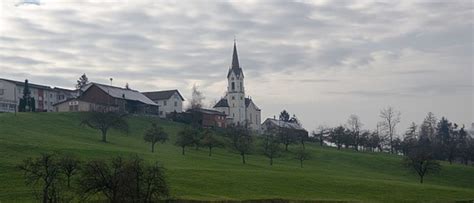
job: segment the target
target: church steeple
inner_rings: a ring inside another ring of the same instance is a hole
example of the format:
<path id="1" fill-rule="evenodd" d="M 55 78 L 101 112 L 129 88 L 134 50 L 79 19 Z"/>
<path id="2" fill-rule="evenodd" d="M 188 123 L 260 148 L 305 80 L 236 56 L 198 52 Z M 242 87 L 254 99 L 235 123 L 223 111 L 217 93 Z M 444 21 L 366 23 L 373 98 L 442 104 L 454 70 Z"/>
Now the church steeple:
<path id="1" fill-rule="evenodd" d="M 234 40 L 234 45 L 233 50 L 232 63 L 230 69 L 229 69 L 227 77 L 228 77 L 228 79 L 232 72 L 238 77 L 244 77 L 243 74 L 242 68 L 240 66 L 238 58 L 236 43 L 235 38 Z"/>
<path id="2" fill-rule="evenodd" d="M 232 68 L 240 68 L 239 63 L 237 51 L 235 38 L 234 40 L 233 54 L 232 61 Z"/>

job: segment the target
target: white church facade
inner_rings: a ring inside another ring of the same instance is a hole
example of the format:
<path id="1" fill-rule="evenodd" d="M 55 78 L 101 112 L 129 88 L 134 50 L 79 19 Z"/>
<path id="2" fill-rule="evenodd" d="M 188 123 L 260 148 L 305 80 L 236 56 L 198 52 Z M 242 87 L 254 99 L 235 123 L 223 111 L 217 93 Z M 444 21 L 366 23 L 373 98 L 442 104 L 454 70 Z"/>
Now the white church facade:
<path id="1" fill-rule="evenodd" d="M 250 97 L 246 97 L 245 92 L 244 76 L 242 68 L 240 67 L 237 52 L 236 43 L 234 42 L 233 54 L 232 59 L 232 63 L 227 75 L 228 84 L 227 89 L 226 95 L 217 102 L 213 108 L 218 111 L 225 113 L 227 117 L 227 123 L 237 125 L 247 125 L 251 129 L 260 133 L 261 129 L 261 110 L 258 108 Z"/>

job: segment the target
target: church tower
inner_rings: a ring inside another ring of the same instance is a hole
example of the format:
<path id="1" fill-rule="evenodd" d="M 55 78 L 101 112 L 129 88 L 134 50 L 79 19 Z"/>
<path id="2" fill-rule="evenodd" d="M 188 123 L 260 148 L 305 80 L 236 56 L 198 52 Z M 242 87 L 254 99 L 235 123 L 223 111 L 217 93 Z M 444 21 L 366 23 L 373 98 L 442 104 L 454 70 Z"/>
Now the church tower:
<path id="1" fill-rule="evenodd" d="M 228 117 L 233 119 L 234 123 L 239 124 L 244 124 L 247 116 L 245 100 L 244 75 L 242 69 L 239 64 L 238 56 L 237 52 L 236 43 L 234 40 L 233 54 L 232 59 L 232 63 L 227 75 L 228 82 L 227 93 L 227 99 L 229 107 L 229 112 Z"/>

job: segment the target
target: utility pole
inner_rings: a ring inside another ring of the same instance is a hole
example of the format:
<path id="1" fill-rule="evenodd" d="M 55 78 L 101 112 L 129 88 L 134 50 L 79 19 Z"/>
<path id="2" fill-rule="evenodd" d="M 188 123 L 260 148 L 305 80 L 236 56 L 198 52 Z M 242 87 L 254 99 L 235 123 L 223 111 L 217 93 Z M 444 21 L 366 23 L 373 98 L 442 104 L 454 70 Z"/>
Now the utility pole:
<path id="1" fill-rule="evenodd" d="M 14 96 L 15 100 L 14 98 L 15 105 L 14 106 L 15 110 L 14 114 L 16 118 L 17 114 L 17 87 L 15 83 L 14 94 Z"/>

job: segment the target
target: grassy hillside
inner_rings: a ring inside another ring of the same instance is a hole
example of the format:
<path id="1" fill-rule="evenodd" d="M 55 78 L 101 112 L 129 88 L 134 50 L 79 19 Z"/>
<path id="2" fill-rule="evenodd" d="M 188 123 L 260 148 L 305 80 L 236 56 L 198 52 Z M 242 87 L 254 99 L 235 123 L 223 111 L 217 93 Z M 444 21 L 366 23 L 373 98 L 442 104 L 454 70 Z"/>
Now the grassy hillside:
<path id="1" fill-rule="evenodd" d="M 175 135 L 183 126 L 180 124 L 167 121 L 159 122 L 171 136 L 171 140 L 165 144 L 158 144 L 155 153 L 151 154 L 149 146 L 142 139 L 143 132 L 150 124 L 150 118 L 138 117 L 130 118 L 131 131 L 128 135 L 112 131 L 108 137 L 109 143 L 100 143 L 100 132 L 79 125 L 80 114 L 62 113 L 20 113 L 16 117 L 12 114 L 0 114 L 0 202 L 21 202 L 33 200 L 29 188 L 25 186 L 21 174 L 13 167 L 27 157 L 36 156 L 41 152 L 61 151 L 74 153 L 85 160 L 95 158 L 105 158 L 117 155 L 137 154 L 149 161 L 158 161 L 165 166 L 173 197 L 184 199 L 209 200 L 235 200 L 279 198 L 297 200 L 343 200 L 389 202 L 398 201 L 446 201 L 474 199 L 474 168 L 455 164 L 451 165 L 443 163 L 443 169 L 438 175 L 426 177 L 425 184 L 419 184 L 417 177 L 401 166 L 400 157 L 384 154 L 347 151 L 338 151 L 334 149 L 309 145 L 307 149 L 312 153 L 312 159 L 305 162 L 305 168 L 300 168 L 298 162 L 289 154 L 275 160 L 274 165 L 270 167 L 266 158 L 256 153 L 249 155 L 247 165 L 241 164 L 240 156 L 229 149 L 217 149 L 212 157 L 208 157 L 206 149 L 196 150 L 191 148 L 185 156 L 181 155 L 180 148 L 173 146 Z"/>

